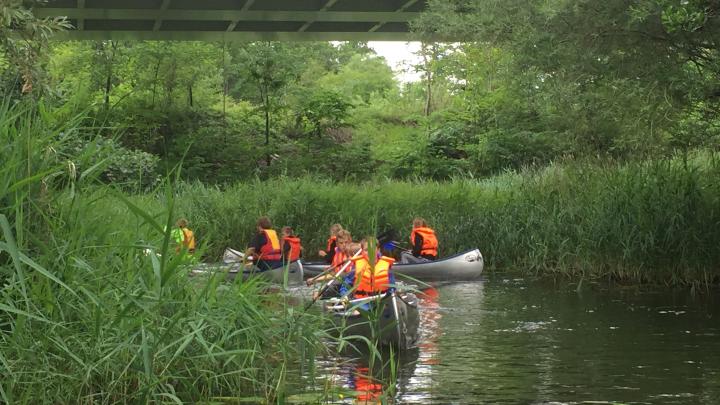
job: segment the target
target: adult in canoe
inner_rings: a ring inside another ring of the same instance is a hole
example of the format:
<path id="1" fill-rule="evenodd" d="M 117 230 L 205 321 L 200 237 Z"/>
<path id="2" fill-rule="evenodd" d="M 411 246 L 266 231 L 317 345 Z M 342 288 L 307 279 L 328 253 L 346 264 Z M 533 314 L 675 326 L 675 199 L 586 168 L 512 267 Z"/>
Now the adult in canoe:
<path id="1" fill-rule="evenodd" d="M 337 236 L 339 232 L 343 230 L 342 225 L 335 223 L 330 228 L 330 236 L 327 241 L 326 250 L 319 250 L 318 255 L 324 259 L 326 263 L 331 264 L 333 263 L 333 259 L 336 251 L 337 245 Z"/>
<path id="2" fill-rule="evenodd" d="M 438 250 L 438 241 L 434 230 L 430 228 L 424 219 L 417 217 L 413 220 L 413 228 L 410 237 L 412 248 L 411 252 L 402 251 L 401 256 L 401 263 L 419 263 L 433 261 L 437 260 Z"/>
<path id="3" fill-rule="evenodd" d="M 252 256 L 253 260 L 253 264 L 262 271 L 265 271 L 283 266 L 282 258 L 282 254 L 280 242 L 276 231 L 272 229 L 272 223 L 268 217 L 264 216 L 258 219 L 256 229 L 256 233 L 253 238 L 251 243 L 246 252 L 246 257 Z"/>

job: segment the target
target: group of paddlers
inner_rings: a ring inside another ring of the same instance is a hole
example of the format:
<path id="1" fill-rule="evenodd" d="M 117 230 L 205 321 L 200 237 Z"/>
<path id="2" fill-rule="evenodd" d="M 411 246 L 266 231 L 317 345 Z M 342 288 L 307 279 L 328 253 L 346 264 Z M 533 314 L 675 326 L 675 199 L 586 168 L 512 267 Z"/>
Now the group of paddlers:
<path id="1" fill-rule="evenodd" d="M 377 238 L 369 236 L 358 242 L 353 242 L 351 233 L 339 224 L 335 224 L 331 226 L 326 249 L 318 252 L 319 256 L 324 257 L 329 266 L 326 271 L 306 281 L 308 285 L 327 281 L 326 287 L 316 293 L 313 298 L 337 296 L 361 298 L 386 292 L 395 282 L 391 269 L 396 260 L 389 253 L 398 247 L 398 242 L 387 238 L 387 232 L 383 237 Z M 401 250 L 401 263 L 413 263 L 436 260 L 437 256 L 438 242 L 435 233 L 422 218 L 414 218 L 411 238 L 412 250 Z M 340 283 L 333 283 L 332 280 L 340 280 Z"/>
<path id="2" fill-rule="evenodd" d="M 394 283 L 391 269 L 396 260 L 391 254 L 396 248 L 401 248 L 400 263 L 418 263 L 436 260 L 438 252 L 438 241 L 435 233 L 422 218 L 415 218 L 410 236 L 410 249 L 403 249 L 386 233 L 378 238 L 368 237 L 354 243 L 351 233 L 339 224 L 332 225 L 326 248 L 318 251 L 318 255 L 324 259 L 328 265 L 327 269 L 321 274 L 306 281 L 309 286 L 323 281 L 342 280 L 332 288 L 323 288 L 323 296 L 345 296 L 352 294 L 356 299 L 384 292 Z M 280 236 L 273 228 L 272 223 L 268 217 L 263 216 L 259 218 L 256 224 L 256 232 L 243 257 L 251 259 L 254 265 L 262 271 L 281 267 L 302 257 L 303 249 L 300 238 L 295 234 L 290 226 L 283 227 Z M 193 233 L 187 227 L 187 221 L 182 219 L 177 222 L 177 229 L 173 230 L 173 237 L 176 242 L 178 251 L 184 249 L 191 253 L 195 250 L 195 241 Z"/>

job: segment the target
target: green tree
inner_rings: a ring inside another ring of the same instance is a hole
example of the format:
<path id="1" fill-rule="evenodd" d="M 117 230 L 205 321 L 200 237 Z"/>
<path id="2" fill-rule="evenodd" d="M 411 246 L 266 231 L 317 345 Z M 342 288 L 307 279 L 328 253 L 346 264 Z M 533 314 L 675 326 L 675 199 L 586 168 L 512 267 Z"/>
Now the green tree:
<path id="1" fill-rule="evenodd" d="M 271 114 L 281 109 L 282 93 L 290 82 L 297 78 L 299 72 L 294 62 L 294 56 L 288 47 L 281 43 L 275 42 L 261 42 L 259 43 L 252 43 L 239 49 L 236 58 L 239 74 L 237 80 L 242 84 L 252 84 L 257 88 L 256 99 L 260 102 L 265 124 L 264 132 L 266 152 L 266 164 L 270 167 L 271 161 L 270 144 Z"/>
<path id="2" fill-rule="evenodd" d="M 509 72 L 503 82 L 494 82 L 503 87 L 511 99 L 522 100 L 532 114 L 534 123 L 575 138 L 583 153 L 629 155 L 653 153 L 664 145 L 664 132 L 673 131 L 678 117 L 687 113 L 687 108 L 699 100 L 717 104 L 718 72 L 716 44 L 718 28 L 717 5 L 709 1 L 633 0 L 581 1 L 451 0 L 431 2 L 430 10 L 417 25 L 418 30 L 476 41 L 483 47 L 500 49 L 510 56 Z"/>
<path id="3" fill-rule="evenodd" d="M 393 71 L 387 64 L 384 58 L 373 56 L 366 56 L 359 54 L 354 54 L 350 59 L 346 65 L 342 66 L 337 74 L 330 74 L 323 77 L 319 82 L 320 86 L 329 90 L 334 90 L 342 94 L 348 99 L 356 98 L 363 102 L 367 103 L 373 93 L 384 95 L 388 93 L 398 91 L 398 85 L 394 77 Z"/>
<path id="4" fill-rule="evenodd" d="M 46 60 L 46 52 L 49 40 L 55 32 L 70 28 L 70 23 L 62 17 L 38 19 L 31 11 L 32 6 L 37 5 L 41 1 L 11 0 L 4 0 L 0 5 L 0 70 L 5 76 L 4 82 L 15 88 L 17 82 L 20 86 L 20 93 L 25 94 L 41 89 L 46 85 L 44 64 Z"/>
<path id="5" fill-rule="evenodd" d="M 346 121 L 349 115 L 349 109 L 352 105 L 344 100 L 342 96 L 336 92 L 325 90 L 318 90 L 309 95 L 300 105 L 300 113 L 298 117 L 306 128 L 306 132 L 318 138 L 329 129 L 335 129 L 347 125 Z"/>

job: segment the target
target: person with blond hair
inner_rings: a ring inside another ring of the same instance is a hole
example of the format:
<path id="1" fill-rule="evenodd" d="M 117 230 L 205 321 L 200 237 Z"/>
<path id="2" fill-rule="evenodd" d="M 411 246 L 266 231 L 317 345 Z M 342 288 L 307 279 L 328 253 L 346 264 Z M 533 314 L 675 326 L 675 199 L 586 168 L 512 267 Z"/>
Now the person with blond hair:
<path id="1" fill-rule="evenodd" d="M 333 253 L 333 260 L 329 269 L 329 271 L 307 280 L 306 282 L 308 286 L 312 285 L 318 282 L 327 281 L 335 277 L 335 276 L 347 262 L 353 253 L 347 253 L 348 247 L 353 244 L 351 235 L 349 231 L 342 229 L 337 232 L 336 239 L 336 246 Z"/>
<path id="2" fill-rule="evenodd" d="M 333 261 L 334 256 L 336 252 L 337 242 L 337 236 L 339 232 L 344 230 L 341 224 L 335 223 L 330 228 L 330 236 L 327 241 L 326 250 L 319 250 L 318 255 L 325 259 L 326 263 L 331 264 Z"/>
<path id="3" fill-rule="evenodd" d="M 176 253 L 180 253 L 184 248 L 188 254 L 193 255 L 196 247 L 195 237 L 193 231 L 188 228 L 188 220 L 184 218 L 179 218 L 176 223 L 176 227 L 171 231 L 171 236 L 176 245 Z"/>

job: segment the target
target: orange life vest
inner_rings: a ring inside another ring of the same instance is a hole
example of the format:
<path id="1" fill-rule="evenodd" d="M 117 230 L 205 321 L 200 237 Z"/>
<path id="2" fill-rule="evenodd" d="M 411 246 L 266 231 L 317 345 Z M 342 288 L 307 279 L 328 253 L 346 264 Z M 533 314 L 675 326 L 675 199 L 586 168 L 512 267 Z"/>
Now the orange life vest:
<path id="1" fill-rule="evenodd" d="M 279 261 L 282 257 L 282 253 L 280 243 L 276 231 L 269 229 L 263 229 L 266 238 L 266 242 L 260 249 L 260 254 L 259 259 L 266 261 Z"/>
<path id="2" fill-rule="evenodd" d="M 356 298 L 361 298 L 386 292 L 390 286 L 390 270 L 396 259 L 384 256 L 380 257 L 376 262 L 374 268 L 370 263 L 366 255 L 352 259 L 355 266 L 355 280 L 356 288 L 354 294 Z"/>
<path id="3" fill-rule="evenodd" d="M 348 259 L 346 255 L 338 248 L 335 248 L 335 254 L 332 261 L 331 266 L 335 266 L 335 272 L 336 274 L 340 271 L 342 267 L 344 262 Z"/>
<path id="4" fill-rule="evenodd" d="M 423 239 L 423 244 L 420 250 L 420 255 L 427 255 L 437 257 L 438 251 L 438 241 L 434 231 L 430 228 L 426 227 L 419 227 L 413 229 L 410 236 L 411 244 L 415 244 L 415 238 L 416 234 L 420 234 Z"/>
<path id="5" fill-rule="evenodd" d="M 333 242 L 336 242 L 337 237 L 333 235 L 327 240 L 327 244 L 326 251 L 327 252 L 329 253 L 332 249 Z"/>
<path id="6" fill-rule="evenodd" d="M 299 237 L 293 236 L 283 237 L 283 247 L 286 242 L 290 245 L 289 257 L 285 259 L 289 261 L 294 261 L 299 259 L 301 254 L 301 248 L 302 250 L 301 241 Z"/>

